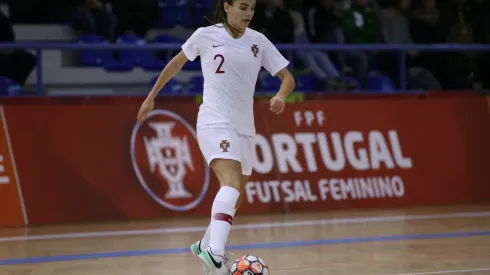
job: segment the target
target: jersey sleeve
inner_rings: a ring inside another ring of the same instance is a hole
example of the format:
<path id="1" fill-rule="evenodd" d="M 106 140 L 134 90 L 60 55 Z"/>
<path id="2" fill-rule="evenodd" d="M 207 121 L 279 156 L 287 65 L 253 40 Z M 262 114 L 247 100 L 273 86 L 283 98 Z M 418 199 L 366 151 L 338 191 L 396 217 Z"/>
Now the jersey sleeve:
<path id="1" fill-rule="evenodd" d="M 193 61 L 201 54 L 202 42 L 203 41 L 202 37 L 202 33 L 203 29 L 202 28 L 198 28 L 187 40 L 182 46 L 182 49 L 184 53 L 188 60 Z"/>
<path id="2" fill-rule="evenodd" d="M 267 37 L 263 36 L 263 41 L 264 51 L 262 55 L 262 65 L 273 77 L 281 70 L 288 66 L 289 62 L 279 51 L 272 43 Z"/>

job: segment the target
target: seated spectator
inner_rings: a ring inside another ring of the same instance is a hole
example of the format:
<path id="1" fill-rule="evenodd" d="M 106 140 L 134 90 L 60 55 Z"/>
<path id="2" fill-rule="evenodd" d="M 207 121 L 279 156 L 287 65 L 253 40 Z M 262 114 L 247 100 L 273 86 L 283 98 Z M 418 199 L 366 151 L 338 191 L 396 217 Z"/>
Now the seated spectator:
<path id="1" fill-rule="evenodd" d="M 460 51 L 462 52 L 454 52 L 444 53 L 444 58 L 441 58 L 438 64 L 440 67 L 443 83 L 445 89 L 453 89 L 457 90 L 464 89 L 481 89 L 482 87 L 481 79 L 484 78 L 479 70 L 479 64 L 481 53 Z M 458 24 L 452 28 L 448 38 L 448 43 L 457 44 L 473 44 L 473 29 L 469 26 Z"/>
<path id="2" fill-rule="evenodd" d="M 274 43 L 289 43 L 308 44 L 310 43 L 306 34 L 304 18 L 299 12 L 291 10 L 285 4 L 283 0 L 270 0 L 266 2 L 266 6 L 263 13 L 258 15 L 254 25 L 255 27 L 259 26 L 259 29 Z M 305 66 L 312 71 L 318 79 L 323 80 L 327 89 L 348 89 L 356 86 L 349 85 L 340 79 L 340 73 L 330 60 L 328 55 L 322 51 L 310 50 L 299 50 L 295 52 L 295 57 L 305 64 Z"/>
<path id="3" fill-rule="evenodd" d="M 340 73 L 331 61 L 328 55 L 324 52 L 320 50 L 299 50 L 295 52 L 298 58 L 304 63 L 306 67 L 310 69 L 316 77 L 325 83 L 325 88 L 335 90 L 348 90 L 356 87 L 355 83 L 348 83 L 340 78 Z M 291 10 L 290 13 L 294 23 L 295 44 L 310 44 L 305 28 L 304 20 L 302 16 L 299 12 Z"/>
<path id="4" fill-rule="evenodd" d="M 381 14 L 381 18 L 384 41 L 390 44 L 413 44 L 413 43 L 409 29 L 407 14 L 412 0 L 397 0 L 397 2 L 390 8 L 382 10 Z M 410 88 L 419 89 L 440 89 L 440 85 L 437 79 L 425 68 L 417 64 L 417 60 L 418 52 L 409 52 L 407 58 L 407 83 Z M 394 56 L 390 53 L 383 53 L 383 60 L 379 62 L 384 65 L 384 70 L 387 72 L 397 72 L 400 65 L 397 59 L 398 53 Z M 396 79 L 396 75 L 390 75 L 391 77 Z"/>
<path id="5" fill-rule="evenodd" d="M 49 3 L 44 3 L 39 0 L 25 0 L 21 1 L 17 0 L 5 0 L 9 8 L 10 20 L 14 23 L 21 23 L 25 24 L 38 23 L 47 23 L 49 20 L 49 12 L 52 7 Z"/>
<path id="6" fill-rule="evenodd" d="M 487 42 L 486 37 L 490 32 L 485 31 L 485 24 L 489 22 L 488 17 L 488 2 L 477 0 L 471 3 L 464 0 L 458 0 L 443 2 L 440 3 L 440 7 L 436 6 L 436 1 L 432 0 L 423 0 L 421 6 L 412 15 L 411 26 L 414 39 L 416 43 L 452 43 L 465 44 L 472 43 L 475 39 L 479 43 L 483 43 Z M 443 88 L 448 90 L 457 89 L 471 89 L 489 86 L 488 79 L 482 75 L 488 75 L 489 67 L 489 53 L 483 53 L 446 52 L 438 53 L 430 52 L 432 53 L 424 53 L 422 58 L 425 67 L 432 71 L 439 80 Z"/>
<path id="7" fill-rule="evenodd" d="M 436 0 L 421 0 L 418 6 L 415 10 L 410 17 L 410 28 L 412 37 L 414 42 L 417 43 L 427 44 L 434 43 L 441 43 L 445 40 L 445 36 L 442 33 L 441 27 L 439 23 L 440 13 L 436 5 Z"/>
<path id="8" fill-rule="evenodd" d="M 328 43 L 343 44 L 345 41 L 342 29 L 342 22 L 341 15 L 344 8 L 344 4 L 343 0 L 322 0 L 315 6 L 308 11 L 309 27 L 309 33 L 313 42 L 316 43 Z M 353 69 L 355 78 L 361 83 L 361 87 L 364 87 L 367 78 L 368 70 L 368 58 L 363 52 L 339 51 L 337 52 L 330 53 L 331 56 L 337 57 L 340 69 L 345 73 L 349 71 L 348 65 Z"/>
<path id="9" fill-rule="evenodd" d="M 342 0 L 320 0 L 317 5 L 309 10 L 308 13 L 309 31 L 313 42 L 318 43 L 322 43 L 326 41 L 331 41 L 333 35 L 336 31 L 340 30 L 342 23 L 340 16 L 343 10 L 341 4 L 342 6 Z"/>
<path id="10" fill-rule="evenodd" d="M 154 22 L 159 19 L 160 14 L 157 0 L 107 0 L 111 3 L 112 9 L 118 20 L 116 28 L 116 38 L 129 31 L 133 31 L 135 34 L 143 39 L 146 37 L 148 31 Z"/>
<path id="11" fill-rule="evenodd" d="M 341 16 L 342 22 L 342 29 L 344 34 L 345 42 L 350 43 L 366 44 L 373 43 L 379 43 L 384 39 L 381 30 L 381 25 L 376 9 L 370 5 L 369 0 L 352 0 L 351 6 L 344 11 Z"/>
<path id="12" fill-rule="evenodd" d="M 5 76 L 13 80 L 22 87 L 24 85 L 28 77 L 32 71 L 35 67 L 36 63 L 36 59 L 34 55 L 24 50 L 0 50 L 0 76 Z M 7 43 L 15 42 L 15 37 L 11 22 L 0 10 L 0 42 L 9 42 Z"/>
<path id="13" fill-rule="evenodd" d="M 486 0 L 474 0 L 472 4 L 471 9 L 475 17 L 473 26 L 475 43 L 486 44 L 490 44 L 490 1 Z M 483 89 L 490 89 L 490 77 L 482 77 L 490 75 L 490 52 L 488 51 L 486 52 L 480 52 L 478 60 L 478 69 Z"/>
<path id="14" fill-rule="evenodd" d="M 111 41 L 114 41 L 114 32 L 116 24 L 116 19 L 112 12 L 106 6 L 108 0 L 21 0 L 7 0 L 11 13 L 12 21 L 18 23 L 48 23 L 57 22 L 69 24 L 77 31 L 81 34 L 97 34 Z"/>
<path id="15" fill-rule="evenodd" d="M 475 38 L 475 42 L 485 44 L 490 44 L 490 1 L 480 0 L 474 0 L 471 6 L 472 12 L 475 18 L 473 26 Z"/>
<path id="16" fill-rule="evenodd" d="M 18 23 L 51 23 L 56 22 L 70 24 L 76 30 L 83 34 L 98 34 L 109 40 L 113 40 L 116 20 L 114 16 L 106 7 L 106 0 L 24 0 L 20 1 L 16 0 L 7 0 L 11 13 L 12 21 Z"/>
<path id="17" fill-rule="evenodd" d="M 440 32 L 443 37 L 443 43 L 447 40 L 449 35 L 452 31 L 453 28 L 458 27 L 455 25 L 461 25 L 474 26 L 475 18 L 471 10 L 471 5 L 465 0 L 446 0 L 448 1 L 439 2 L 438 7 L 440 14 L 440 18 L 438 23 Z"/>
<path id="18" fill-rule="evenodd" d="M 261 32 L 269 38 L 274 43 L 294 43 L 295 39 L 294 30 L 294 22 L 289 12 L 285 5 L 283 0 L 266 0 L 264 6 L 257 2 L 257 6 L 255 15 L 251 24 L 256 30 Z"/>
<path id="19" fill-rule="evenodd" d="M 56 0 L 66 2 L 63 4 L 60 3 L 61 7 L 65 6 L 66 15 L 72 17 L 72 24 L 73 28 L 83 34 L 97 34 L 112 42 L 115 37 L 114 32 L 116 24 L 116 19 L 112 12 L 107 9 L 104 2 L 100 0 L 78 0 L 74 1 L 64 0 Z"/>

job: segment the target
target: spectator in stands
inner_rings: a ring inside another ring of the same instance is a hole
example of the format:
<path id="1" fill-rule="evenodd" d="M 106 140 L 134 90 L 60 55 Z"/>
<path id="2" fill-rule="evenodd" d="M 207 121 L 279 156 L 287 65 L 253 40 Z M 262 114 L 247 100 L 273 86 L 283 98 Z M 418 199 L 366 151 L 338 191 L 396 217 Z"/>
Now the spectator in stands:
<path id="1" fill-rule="evenodd" d="M 440 31 L 443 36 L 443 41 L 445 42 L 452 31 L 453 28 L 458 28 L 463 25 L 470 26 L 474 26 L 475 18 L 473 13 L 472 15 L 471 5 L 465 0 L 448 0 L 440 3 L 439 4 L 440 17 L 439 21 Z"/>
<path id="2" fill-rule="evenodd" d="M 266 0 L 265 5 L 256 8 L 256 13 L 253 20 L 252 25 L 256 30 L 261 32 L 269 38 L 274 43 L 294 43 L 295 39 L 294 28 L 294 22 L 289 11 L 286 7 L 283 0 Z M 258 7 L 261 3 L 257 3 Z"/>
<path id="3" fill-rule="evenodd" d="M 475 17 L 474 24 L 474 29 L 475 41 L 479 43 L 490 44 L 490 1 L 486 0 L 475 0 L 472 4 L 471 10 Z"/>
<path id="4" fill-rule="evenodd" d="M 114 31 L 116 20 L 114 16 L 106 6 L 107 0 L 24 0 L 20 1 L 16 0 L 7 0 L 14 22 L 21 23 L 55 23 L 70 24 L 74 29 L 82 34 L 97 34 L 109 40 L 113 40 L 114 36 Z"/>
<path id="5" fill-rule="evenodd" d="M 35 67 L 36 63 L 35 56 L 28 52 L 24 50 L 0 50 L 0 76 L 5 76 L 13 80 L 18 84 L 23 86 L 29 75 Z M 0 43 L 5 42 L 15 42 L 15 36 L 12 25 L 8 17 L 0 11 Z"/>
<path id="6" fill-rule="evenodd" d="M 20 23 L 24 24 L 35 23 L 47 23 L 50 11 L 53 8 L 49 1 L 44 4 L 39 0 L 21 0 L 23 1 L 15 0 L 5 0 L 9 8 L 10 18 L 13 23 Z"/>
<path id="7" fill-rule="evenodd" d="M 340 16 L 343 10 L 341 0 L 320 0 L 317 5 L 312 8 L 308 12 L 309 31 L 312 38 L 313 42 L 317 42 L 322 43 L 326 41 L 339 41 L 338 34 L 341 29 L 342 22 Z"/>
<path id="8" fill-rule="evenodd" d="M 454 52 L 444 53 L 444 58 L 441 58 L 438 64 L 443 75 L 443 84 L 446 89 L 482 89 L 481 77 L 481 73 L 479 70 L 479 58 L 482 53 L 472 52 L 463 52 Z M 470 25 L 458 25 L 452 28 L 448 38 L 448 43 L 459 44 L 472 44 L 474 39 L 473 36 L 473 31 Z"/>
<path id="9" fill-rule="evenodd" d="M 106 1 L 98 0 L 77 0 L 73 1 L 65 0 L 55 0 L 66 2 L 59 5 L 65 5 L 67 14 L 73 16 L 72 27 L 82 34 L 97 34 L 112 42 L 115 38 L 114 32 L 116 24 L 116 18 L 112 12 L 106 7 Z"/>
<path id="10" fill-rule="evenodd" d="M 253 22 L 255 27 L 266 35 L 273 43 L 286 43 L 291 44 L 295 43 L 302 44 L 310 44 L 305 28 L 305 24 L 303 16 L 298 12 L 289 8 L 285 5 L 284 0 L 267 0 L 262 13 L 255 16 L 257 19 Z M 329 56 L 325 52 L 314 50 L 300 50 L 295 52 L 294 57 L 300 61 L 309 69 L 310 69 L 317 78 L 325 83 L 325 88 L 339 90 L 350 89 L 356 86 L 352 84 L 347 83 L 340 78 L 340 73 L 330 60 Z"/>
<path id="11" fill-rule="evenodd" d="M 340 73 L 331 61 L 327 53 L 323 51 L 310 49 L 311 50 L 299 50 L 295 52 L 297 56 L 305 65 L 308 68 L 313 72 L 318 79 L 324 82 L 327 89 L 338 90 L 348 90 L 356 88 L 356 84 L 345 81 L 340 77 Z M 303 16 L 298 12 L 290 9 L 290 14 L 293 20 L 294 24 L 295 43 L 300 44 L 311 44 L 305 29 L 305 24 Z"/>
<path id="12" fill-rule="evenodd" d="M 116 38 L 129 31 L 133 31 L 138 36 L 143 39 L 146 37 L 148 31 L 154 22 L 159 19 L 160 14 L 157 0 L 107 0 L 111 3 L 112 9 L 118 20 L 116 28 Z"/>
<path id="13" fill-rule="evenodd" d="M 364 44 L 371 43 L 378 43 L 383 40 L 383 36 L 381 32 L 381 24 L 377 12 L 374 7 L 370 5 L 369 0 L 352 0 L 351 6 L 342 13 L 342 28 L 346 43 L 360 43 Z"/>
<path id="14" fill-rule="evenodd" d="M 330 43 L 343 44 L 345 41 L 342 29 L 342 21 L 341 17 L 344 7 L 344 0 L 320 0 L 319 3 L 308 11 L 309 27 L 309 33 L 313 42 L 316 43 Z M 337 57 L 339 66 L 344 73 L 349 71 L 348 65 L 352 67 L 356 79 L 360 82 L 362 87 L 364 87 L 367 78 L 368 70 L 368 59 L 366 55 L 361 52 L 340 51 L 329 54 Z"/>
<path id="15" fill-rule="evenodd" d="M 413 44 L 413 43 L 409 29 L 409 25 L 407 15 L 411 4 L 411 0 L 397 0 L 390 8 L 381 10 L 381 23 L 384 41 L 390 44 Z M 407 61 L 407 82 L 411 88 L 434 89 L 440 89 L 440 85 L 438 81 L 431 72 L 417 63 L 417 58 L 420 52 L 408 52 Z M 388 72 L 396 72 L 400 66 L 396 56 L 394 56 L 390 53 L 383 53 L 383 59 L 381 62 L 384 66 L 384 70 Z M 396 79 L 395 75 L 391 74 L 390 76 Z"/>
<path id="16" fill-rule="evenodd" d="M 421 43 L 425 44 L 436 43 L 441 43 L 445 40 L 445 36 L 442 33 L 441 27 L 439 23 L 440 13 L 436 5 L 436 0 L 422 0 L 417 7 L 410 17 L 410 28 L 413 39 L 415 43 Z"/>
<path id="17" fill-rule="evenodd" d="M 462 43 L 464 44 L 473 43 L 474 37 L 474 29 L 478 30 L 477 36 L 480 43 L 485 43 L 485 24 L 488 20 L 488 15 L 490 12 L 485 12 L 486 2 L 475 1 L 472 6 L 464 0 L 460 0 L 441 2 L 440 7 L 436 6 L 436 1 L 432 0 L 423 0 L 420 7 L 412 15 L 411 26 L 414 39 L 416 43 Z M 486 77 L 480 77 L 488 74 L 489 67 L 488 66 L 489 59 L 488 54 L 483 53 L 446 52 L 442 53 L 424 53 L 421 59 L 426 67 L 433 72 L 440 82 L 443 88 L 448 90 L 457 89 L 470 89 L 474 88 L 487 87 Z"/>
<path id="18" fill-rule="evenodd" d="M 475 18 L 473 26 L 475 43 L 486 44 L 490 44 L 490 1 L 486 0 L 474 0 L 471 9 L 473 14 Z M 490 52 L 480 52 L 477 59 L 478 65 L 478 71 L 479 79 L 484 89 L 490 89 L 490 78 L 485 76 L 490 76 Z"/>

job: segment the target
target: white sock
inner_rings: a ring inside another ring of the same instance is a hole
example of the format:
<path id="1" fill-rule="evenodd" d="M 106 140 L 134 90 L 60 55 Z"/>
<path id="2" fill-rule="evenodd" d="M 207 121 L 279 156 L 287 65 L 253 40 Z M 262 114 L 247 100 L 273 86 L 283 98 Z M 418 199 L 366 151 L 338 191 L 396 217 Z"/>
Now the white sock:
<path id="1" fill-rule="evenodd" d="M 200 242 L 200 247 L 199 247 L 201 251 L 202 251 L 208 247 L 210 242 L 210 241 L 211 223 L 211 221 L 208 226 L 204 236 L 203 237 Z M 233 218 L 235 214 L 237 209 L 234 209 L 233 214 Z"/>
<path id="2" fill-rule="evenodd" d="M 201 251 L 208 247 L 209 245 L 210 238 L 211 226 L 211 222 L 208 226 L 207 230 L 206 230 L 205 234 L 201 240 L 200 245 L 200 249 Z"/>
<path id="3" fill-rule="evenodd" d="M 211 227 L 209 245 L 213 254 L 223 256 L 224 254 L 224 250 L 233 221 L 236 203 L 240 194 L 239 191 L 231 187 L 225 186 L 220 188 L 216 196 L 212 207 Z"/>

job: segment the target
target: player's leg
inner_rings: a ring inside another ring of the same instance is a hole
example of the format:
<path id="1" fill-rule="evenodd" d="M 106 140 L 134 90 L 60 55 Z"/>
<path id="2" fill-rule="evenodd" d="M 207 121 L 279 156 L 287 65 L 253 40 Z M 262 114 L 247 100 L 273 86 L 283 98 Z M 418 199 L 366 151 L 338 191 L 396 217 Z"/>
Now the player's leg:
<path id="1" fill-rule="evenodd" d="M 242 159 L 241 164 L 242 170 L 242 174 L 240 178 L 240 194 L 241 194 L 236 206 L 235 211 L 238 210 L 242 203 L 245 196 L 245 189 L 248 182 L 250 176 L 251 176 L 256 159 L 255 146 L 255 137 L 240 135 L 241 146 L 242 152 Z"/>
<path id="2" fill-rule="evenodd" d="M 202 239 L 192 244 L 191 249 L 192 253 L 197 256 L 198 255 L 205 249 L 209 246 L 210 237 L 211 229 L 211 222 L 208 226 L 206 231 Z M 236 213 L 241 205 L 243 201 L 244 195 L 244 190 L 245 186 L 248 181 L 249 177 L 249 175 L 242 175 L 240 181 L 240 195 L 236 204 L 234 211 L 234 218 L 236 215 Z"/>
<path id="3" fill-rule="evenodd" d="M 241 164 L 239 161 L 231 159 L 224 159 L 218 158 L 211 161 L 211 166 L 219 181 L 221 186 L 215 198 L 211 211 L 210 233 L 209 238 L 209 244 L 207 248 L 203 250 L 199 257 L 207 267 L 229 272 L 228 260 L 225 255 L 225 247 L 234 218 L 235 209 L 240 193 Z"/>
<path id="4" fill-rule="evenodd" d="M 250 176 L 251 175 L 243 175 L 243 173 L 240 179 L 240 196 L 236 204 L 235 209 L 235 214 L 237 210 L 238 210 L 242 203 L 245 196 L 245 187 L 247 183 Z"/>
<path id="5" fill-rule="evenodd" d="M 191 245 L 192 253 L 197 254 L 201 251 L 199 257 L 209 268 L 220 268 L 222 260 L 225 260 L 224 253 L 224 249 L 233 220 L 238 199 L 240 195 L 241 159 L 241 149 L 240 140 L 235 130 L 229 124 L 222 124 L 198 128 L 198 139 L 201 150 L 206 160 L 218 179 L 220 184 L 220 188 L 213 203 L 211 211 L 211 221 L 207 231 L 203 239 L 199 243 Z M 205 246 L 209 239 L 209 245 Z"/>
<path id="6" fill-rule="evenodd" d="M 241 163 L 238 161 L 230 159 L 216 159 L 210 164 L 217 177 L 221 187 L 217 194 L 213 203 L 212 210 L 211 230 L 209 246 L 216 255 L 224 255 L 224 249 L 234 218 L 236 205 L 240 196 L 241 170 Z"/>

